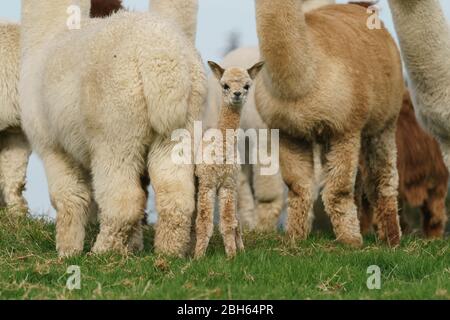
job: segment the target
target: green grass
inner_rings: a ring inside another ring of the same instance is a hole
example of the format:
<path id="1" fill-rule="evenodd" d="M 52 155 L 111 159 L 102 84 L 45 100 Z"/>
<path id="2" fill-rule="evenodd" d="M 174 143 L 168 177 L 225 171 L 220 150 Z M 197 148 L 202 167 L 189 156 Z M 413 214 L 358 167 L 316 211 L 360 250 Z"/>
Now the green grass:
<path id="1" fill-rule="evenodd" d="M 336 244 L 331 235 L 315 234 L 307 241 L 291 246 L 284 239 L 282 234 L 263 235 L 245 234 L 246 252 L 231 260 L 226 260 L 220 237 L 216 234 L 212 241 L 207 257 L 199 261 L 166 258 L 154 255 L 151 246 L 153 234 L 151 230 L 146 230 L 146 247 L 143 253 L 126 256 L 112 255 L 95 256 L 88 254 L 64 260 L 58 259 L 55 249 L 54 235 L 55 231 L 54 225 L 43 220 L 27 218 L 14 218 L 4 212 L 0 212 L 0 299 L 224 299 L 228 298 L 235 299 L 450 299 L 450 258 L 449 241 L 426 242 L 417 238 L 405 238 L 400 248 L 392 250 L 376 242 L 374 238 L 366 239 L 364 248 L 359 250 L 352 249 Z M 78 265 L 81 269 L 81 290 L 70 291 L 65 287 L 68 276 L 66 272 L 69 265 Z M 368 290 L 366 284 L 369 265 L 377 265 L 381 268 L 382 276 L 381 290 Z M 94 240 L 95 230 L 91 230 L 87 238 L 86 253 Z"/>

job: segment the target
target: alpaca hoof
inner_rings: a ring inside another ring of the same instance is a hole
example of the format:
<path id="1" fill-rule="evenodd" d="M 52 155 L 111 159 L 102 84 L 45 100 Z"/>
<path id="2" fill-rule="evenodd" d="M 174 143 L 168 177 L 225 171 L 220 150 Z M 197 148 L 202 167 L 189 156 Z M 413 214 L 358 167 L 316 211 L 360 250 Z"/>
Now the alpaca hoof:
<path id="1" fill-rule="evenodd" d="M 194 259 L 199 259 L 203 258 L 206 254 L 207 249 L 206 246 L 198 245 L 196 245 L 194 255 Z"/>
<path id="2" fill-rule="evenodd" d="M 191 222 L 192 217 L 182 212 L 175 211 L 170 213 L 168 212 L 160 213 L 159 219 L 155 227 L 155 237 L 154 239 L 155 253 L 173 257 L 184 258 L 187 256 L 192 245 L 191 231 L 192 221 Z"/>
<path id="3" fill-rule="evenodd" d="M 362 247 L 363 243 L 363 240 L 361 234 L 356 234 L 354 235 L 344 235 L 338 238 L 337 240 L 341 243 L 345 245 L 347 245 L 351 247 L 358 248 Z"/>
<path id="4" fill-rule="evenodd" d="M 70 247 L 65 247 L 67 248 L 59 248 L 57 249 L 59 258 L 69 258 L 75 256 L 81 255 L 83 251 L 82 249 Z"/>
<path id="5" fill-rule="evenodd" d="M 25 206 L 12 206 L 7 209 L 7 212 L 17 217 L 25 217 L 27 216 L 29 212 L 27 207 Z"/>

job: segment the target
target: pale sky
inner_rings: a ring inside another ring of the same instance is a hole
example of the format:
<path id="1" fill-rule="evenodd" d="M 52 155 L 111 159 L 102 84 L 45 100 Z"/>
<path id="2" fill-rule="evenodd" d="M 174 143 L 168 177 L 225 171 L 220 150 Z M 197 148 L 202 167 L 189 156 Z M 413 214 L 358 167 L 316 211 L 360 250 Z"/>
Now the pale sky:
<path id="1" fill-rule="evenodd" d="M 220 61 L 224 49 L 226 45 L 228 35 L 232 32 L 238 32 L 241 36 L 241 46 L 253 46 L 257 45 L 256 27 L 254 13 L 254 0 L 200 0 L 200 8 L 197 41 L 197 46 L 204 60 L 211 60 Z M 33 214 L 44 214 L 49 213 L 53 216 L 49 199 L 46 180 L 44 171 L 39 159 L 34 154 L 30 161 L 28 172 L 28 179 L 26 195 L 30 207 Z M 20 21 L 20 0 L 0 0 L 0 20 Z M 386 24 L 387 28 L 394 34 L 393 25 L 387 0 L 381 0 L 379 4 L 381 8 L 381 17 Z M 125 0 L 124 3 L 129 9 L 143 11 L 148 9 L 148 0 Z M 443 7 L 448 18 L 450 19 L 450 0 L 441 0 Z M 347 1 L 338 0 L 339 4 Z M 420 28 L 420 24 L 416 27 Z"/>

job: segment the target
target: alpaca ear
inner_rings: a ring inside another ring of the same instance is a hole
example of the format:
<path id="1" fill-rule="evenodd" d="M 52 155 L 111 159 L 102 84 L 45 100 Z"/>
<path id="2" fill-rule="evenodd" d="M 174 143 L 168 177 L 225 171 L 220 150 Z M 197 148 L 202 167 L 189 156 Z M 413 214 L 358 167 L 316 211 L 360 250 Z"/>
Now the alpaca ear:
<path id="1" fill-rule="evenodd" d="M 208 61 L 208 64 L 214 74 L 219 81 L 221 80 L 225 71 L 221 66 L 216 63 L 212 61 Z"/>
<path id="2" fill-rule="evenodd" d="M 266 62 L 262 61 L 255 64 L 254 66 L 247 70 L 249 75 L 252 80 L 254 80 L 262 69 L 265 63 Z"/>

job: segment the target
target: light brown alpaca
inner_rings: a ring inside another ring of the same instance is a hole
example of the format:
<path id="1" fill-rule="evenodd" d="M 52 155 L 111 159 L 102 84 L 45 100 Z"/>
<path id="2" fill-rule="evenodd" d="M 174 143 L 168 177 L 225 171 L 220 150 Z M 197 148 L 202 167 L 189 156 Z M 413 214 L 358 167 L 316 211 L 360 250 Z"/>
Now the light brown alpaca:
<path id="1" fill-rule="evenodd" d="M 360 247 L 362 241 L 354 198 L 354 183 L 361 151 L 362 164 L 366 169 L 365 183 L 378 223 L 379 237 L 392 245 L 398 245 L 401 235 L 397 211 L 397 198 L 398 176 L 396 166 L 396 150 L 395 141 L 396 121 L 402 104 L 403 84 L 402 68 L 399 53 L 395 43 L 384 27 L 379 30 L 369 30 L 366 25 L 368 17 L 365 8 L 357 5 L 331 5 L 304 15 L 301 0 L 274 1 L 270 0 L 256 0 L 256 15 L 261 54 L 267 66 L 256 84 L 256 104 L 261 117 L 270 128 L 280 128 L 280 163 L 283 177 L 289 188 L 289 200 L 287 230 L 292 239 L 306 239 L 310 230 L 308 221 L 312 210 L 314 181 L 313 146 L 320 143 L 324 152 L 324 168 L 326 176 L 322 197 L 337 238 L 340 242 Z"/>
<path id="2" fill-rule="evenodd" d="M 213 232 L 213 220 L 216 194 L 219 198 L 220 218 L 220 228 L 224 242 L 226 254 L 230 257 L 234 256 L 238 250 L 244 249 L 237 212 L 237 192 L 240 169 L 240 164 L 236 161 L 238 153 L 237 142 L 237 137 L 233 135 L 233 139 L 227 139 L 227 130 L 238 130 L 240 123 L 241 112 L 246 100 L 253 81 L 263 66 L 262 62 L 258 63 L 248 70 L 235 67 L 224 69 L 212 61 L 208 63 L 222 87 L 222 105 L 218 125 L 222 139 L 213 140 L 214 150 L 220 150 L 219 154 L 215 154 L 216 159 L 213 164 L 202 163 L 196 167 L 196 174 L 199 180 L 198 203 L 198 213 L 196 221 L 196 237 L 195 258 L 203 257 Z"/>

